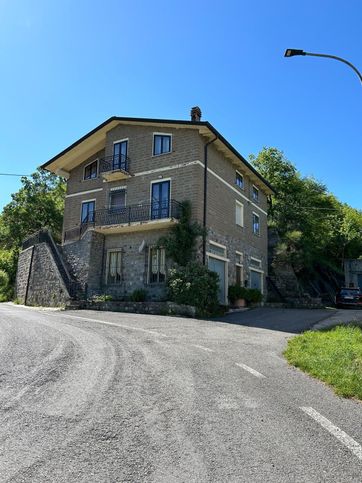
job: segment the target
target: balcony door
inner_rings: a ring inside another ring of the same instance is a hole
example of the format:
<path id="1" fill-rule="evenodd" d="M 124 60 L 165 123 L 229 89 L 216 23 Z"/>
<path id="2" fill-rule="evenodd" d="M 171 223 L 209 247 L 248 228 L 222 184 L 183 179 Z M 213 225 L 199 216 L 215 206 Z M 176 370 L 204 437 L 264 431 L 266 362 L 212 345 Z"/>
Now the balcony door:
<path id="1" fill-rule="evenodd" d="M 152 183 L 151 192 L 151 219 L 161 219 L 170 217 L 170 181 L 164 181 L 160 182 Z"/>
<path id="2" fill-rule="evenodd" d="M 124 171 L 126 168 L 126 164 L 128 145 L 128 140 L 118 142 L 114 143 L 113 148 L 113 162 L 112 169 L 115 170 L 123 169 Z"/>

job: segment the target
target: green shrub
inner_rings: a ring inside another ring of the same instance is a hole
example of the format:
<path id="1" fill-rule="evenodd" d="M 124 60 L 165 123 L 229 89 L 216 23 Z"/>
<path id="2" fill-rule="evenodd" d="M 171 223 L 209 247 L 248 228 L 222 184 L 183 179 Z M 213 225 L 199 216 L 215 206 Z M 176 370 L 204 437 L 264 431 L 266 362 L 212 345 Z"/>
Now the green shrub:
<path id="1" fill-rule="evenodd" d="M 239 299 L 244 299 L 248 303 L 257 303 L 262 301 L 262 296 L 261 292 L 257 289 L 246 288 L 239 285 L 230 285 L 228 291 L 228 295 L 229 301 L 233 304 Z"/>
<path id="2" fill-rule="evenodd" d="M 229 301 L 233 304 L 239 299 L 245 299 L 246 301 L 246 293 L 247 289 L 246 288 L 239 285 L 230 285 L 228 291 L 228 295 Z"/>
<path id="3" fill-rule="evenodd" d="M 219 278 L 217 274 L 198 262 L 190 262 L 184 267 L 180 267 L 169 270 L 168 284 L 168 293 L 170 300 L 180 304 L 195 306 L 199 315 L 205 315 L 214 312 L 218 305 L 218 284 Z"/>
<path id="4" fill-rule="evenodd" d="M 245 300 L 249 303 L 258 303 L 262 301 L 262 293 L 257 289 L 253 289 L 249 288 L 244 290 L 246 290 L 245 296 Z"/>
<path id="5" fill-rule="evenodd" d="M 10 300 L 12 297 L 12 288 L 10 285 L 10 279 L 6 271 L 0 269 L 0 302 L 4 302 Z"/>
<path id="6" fill-rule="evenodd" d="M 134 290 L 130 297 L 130 300 L 134 302 L 143 302 L 145 301 L 147 297 L 147 293 L 146 290 L 142 289 L 137 289 L 135 290 Z"/>
<path id="7" fill-rule="evenodd" d="M 103 302 L 112 301 L 113 299 L 114 298 L 110 295 L 103 294 L 99 295 L 94 295 L 91 299 L 92 302 L 100 303 Z"/>

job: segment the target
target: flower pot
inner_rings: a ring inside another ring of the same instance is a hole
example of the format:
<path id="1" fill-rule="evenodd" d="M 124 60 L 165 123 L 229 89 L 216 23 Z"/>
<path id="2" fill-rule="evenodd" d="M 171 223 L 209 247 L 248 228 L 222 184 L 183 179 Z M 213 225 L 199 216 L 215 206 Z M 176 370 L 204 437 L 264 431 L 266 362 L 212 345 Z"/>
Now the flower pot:
<path id="1" fill-rule="evenodd" d="M 239 308 L 246 307 L 246 300 L 244 299 L 237 299 L 234 304 L 234 306 Z"/>

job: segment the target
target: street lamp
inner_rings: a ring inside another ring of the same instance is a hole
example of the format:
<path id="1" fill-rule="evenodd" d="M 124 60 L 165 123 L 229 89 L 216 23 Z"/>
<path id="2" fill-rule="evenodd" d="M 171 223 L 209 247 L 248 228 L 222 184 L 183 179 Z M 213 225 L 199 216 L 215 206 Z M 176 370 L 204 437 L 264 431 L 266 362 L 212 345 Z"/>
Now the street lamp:
<path id="1" fill-rule="evenodd" d="M 362 84 L 362 75 L 355 66 L 346 60 L 342 58 L 335 56 L 327 54 L 323 54 L 304 52 L 306 51 L 295 49 L 287 49 L 285 52 L 284 57 L 289 57 L 301 55 L 302 56 L 309 55 L 307 56 L 312 56 L 329 58 L 337 60 L 342 62 L 346 64 L 353 69 L 358 76 Z"/>

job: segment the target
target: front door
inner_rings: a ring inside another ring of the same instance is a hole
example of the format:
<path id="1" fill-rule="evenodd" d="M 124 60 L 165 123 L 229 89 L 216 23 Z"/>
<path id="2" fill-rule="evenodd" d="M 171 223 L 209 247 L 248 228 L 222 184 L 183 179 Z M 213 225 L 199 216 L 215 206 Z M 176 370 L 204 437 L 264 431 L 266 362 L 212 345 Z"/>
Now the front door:
<path id="1" fill-rule="evenodd" d="M 217 273 L 219 277 L 219 284 L 218 297 L 219 303 L 224 304 L 225 304 L 226 293 L 225 292 L 225 273 L 226 265 L 225 267 L 226 262 L 222 260 L 217 259 L 210 256 L 208 260 L 208 269 Z"/>
<path id="2" fill-rule="evenodd" d="M 170 217 L 170 181 L 163 181 L 163 182 L 152 183 L 151 200 L 151 219 L 161 219 Z"/>

